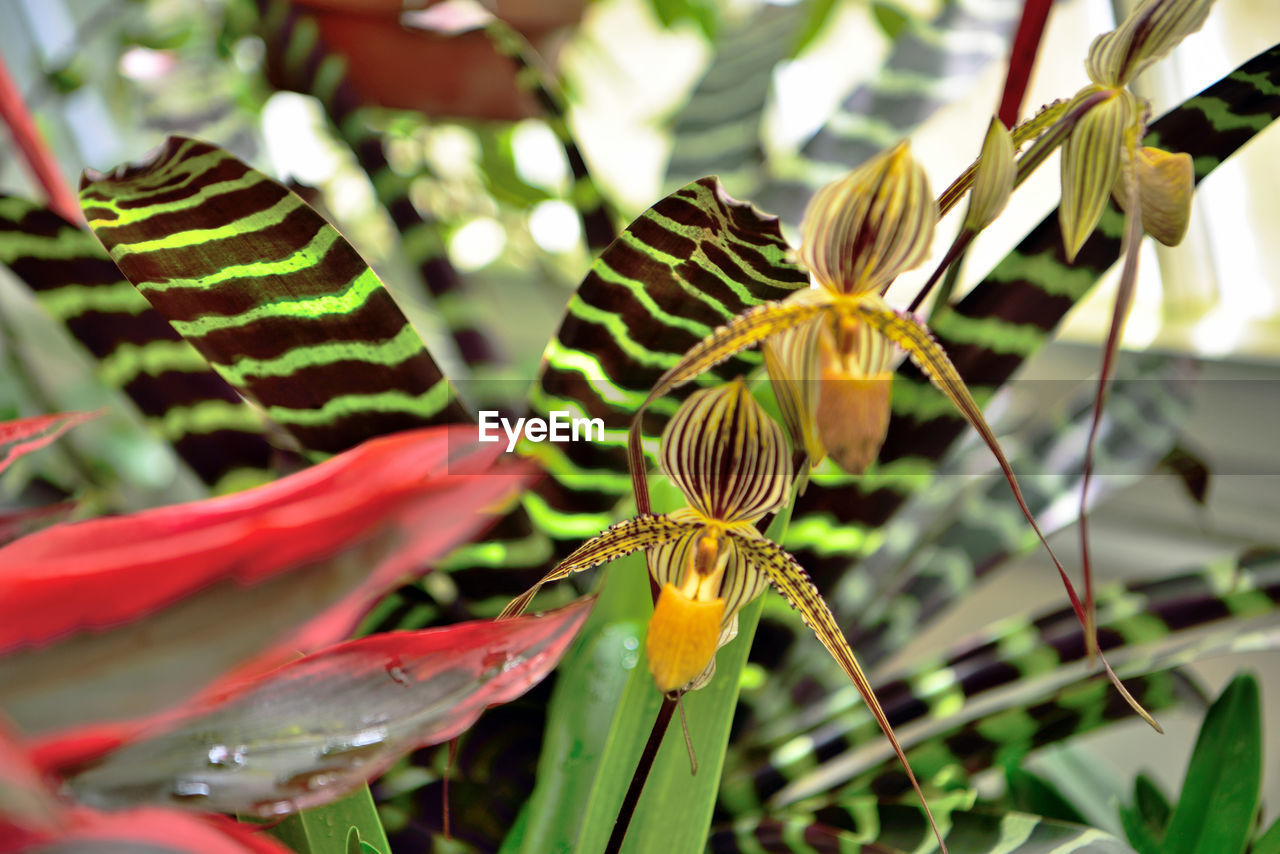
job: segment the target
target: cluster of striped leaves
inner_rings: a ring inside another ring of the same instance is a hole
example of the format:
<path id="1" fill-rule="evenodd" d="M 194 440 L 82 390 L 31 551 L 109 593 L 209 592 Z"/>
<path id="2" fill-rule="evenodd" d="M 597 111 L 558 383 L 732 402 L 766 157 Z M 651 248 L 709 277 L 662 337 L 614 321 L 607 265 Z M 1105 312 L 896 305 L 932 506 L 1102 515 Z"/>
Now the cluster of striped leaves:
<path id="1" fill-rule="evenodd" d="M 78 229 L 25 202 L 5 199 L 0 247 L 7 262 L 104 364 L 104 376 L 125 389 L 207 482 L 227 486 L 231 474 L 270 465 L 272 440 L 281 451 L 316 459 L 392 429 L 468 418 L 447 381 L 376 278 L 335 230 L 283 188 L 219 149 L 174 138 L 146 162 L 86 182 L 85 212 L 114 265 Z M 564 409 L 606 420 L 605 443 L 538 448 L 547 476 L 506 519 L 497 537 L 454 556 L 448 591 L 405 592 L 379 612 L 381 625 L 495 611 L 551 561 L 617 518 L 628 495 L 624 450 L 626 425 L 656 378 L 709 331 L 755 304 L 781 298 L 808 282 L 790 260 L 776 221 L 730 199 L 712 179 L 687 184 L 643 213 L 597 258 L 550 343 L 528 403 L 535 414 Z M 955 763 L 969 770 L 1125 714 L 1077 671 L 1064 681 L 1061 666 L 1083 655 L 1060 615 L 1005 629 L 985 645 L 922 668 L 881 694 L 894 725 L 926 718 L 957 722 L 910 746 L 913 765 L 937 771 Z M 785 544 L 807 566 L 821 590 L 833 590 L 855 561 L 875 553 L 897 508 L 931 482 L 930 474 L 964 424 L 919 374 L 906 365 L 896 383 L 889 437 L 877 467 L 860 478 L 820 470 L 795 508 Z M 1034 352 L 1119 253 L 1119 214 L 1112 209 L 1070 267 L 1063 257 L 1055 219 L 1047 219 L 963 301 L 940 314 L 933 328 L 968 384 L 984 399 Z M 748 729 L 736 742 L 732 761 L 750 770 L 750 787 L 727 781 L 719 806 L 725 815 L 760 816 L 763 799 L 816 774 L 841 810 L 854 803 L 831 780 L 855 793 L 894 784 L 883 765 L 843 766 L 835 777 L 816 773 L 868 737 L 866 715 L 833 702 L 804 726 L 795 716 L 771 739 Z M 1160 146 L 1193 154 L 1199 179 L 1280 113 L 1280 51 L 1272 49 L 1152 126 Z M 1251 556 L 1232 576 L 1250 584 L 1225 583 L 1221 567 L 1161 591 L 1121 594 L 1117 613 L 1102 607 L 1103 647 L 1187 629 L 1185 603 L 1198 602 L 1203 620 L 1267 613 L 1275 604 L 1274 556 Z M 767 613 L 763 627 L 775 641 L 754 653 L 771 674 L 745 720 L 767 721 L 771 697 L 798 701 L 830 679 L 794 641 L 794 627 Z M 885 593 L 878 580 L 832 602 L 852 639 L 867 638 L 877 658 L 895 650 L 904 636 L 893 608 L 865 609 Z M 1156 651 L 1130 665 L 1141 700 L 1158 709 L 1188 691 L 1176 673 L 1160 672 L 1180 662 Z M 789 850 L 793 839 L 807 840 L 803 813 L 744 825 L 767 850 Z M 959 596 L 1003 555 L 963 551 L 941 600 Z M 1030 695 L 1004 702 L 1001 717 L 955 714 L 984 692 L 1034 682 Z M 902 601 L 930 610 L 928 578 L 916 564 L 895 588 Z M 303 70 L 336 93 L 338 73 L 319 53 Z M 651 449 L 675 404 L 652 406 L 643 431 Z M 718 382 L 755 369 L 756 359 L 745 357 L 722 364 L 706 381 Z M 1171 614 L 1155 634 L 1148 614 Z"/>

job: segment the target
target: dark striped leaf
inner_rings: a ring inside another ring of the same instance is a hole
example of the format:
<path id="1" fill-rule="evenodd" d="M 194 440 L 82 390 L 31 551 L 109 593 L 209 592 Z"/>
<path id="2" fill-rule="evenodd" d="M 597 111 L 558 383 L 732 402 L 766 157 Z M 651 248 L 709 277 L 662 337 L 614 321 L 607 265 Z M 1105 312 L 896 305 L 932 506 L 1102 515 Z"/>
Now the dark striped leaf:
<path id="1" fill-rule="evenodd" d="M 372 125 L 369 107 L 349 79 L 346 56 L 328 50 L 315 19 L 287 0 L 253 0 L 240 8 L 255 7 L 253 20 L 240 22 L 238 28 L 255 32 L 267 46 L 266 78 L 273 87 L 314 96 L 323 107 L 338 136 L 349 146 L 399 233 L 399 250 L 416 270 L 427 300 L 441 305 L 441 311 L 462 361 L 469 366 L 482 366 L 498 361 L 500 351 L 471 304 L 466 281 L 450 263 L 438 222 L 410 199 L 411 177 L 396 172 L 388 163 L 381 136 Z"/>
<path id="2" fill-rule="evenodd" d="M 1103 683 L 1095 679 L 1080 680 L 1080 671 L 1066 666 L 1084 660 L 1084 646 L 1070 610 L 1063 609 L 1030 620 L 1011 620 L 993 629 L 987 637 L 932 662 L 922 663 L 895 680 L 875 686 L 886 714 L 896 729 L 929 718 L 945 731 L 922 743 L 906 737 L 908 757 L 924 778 L 948 763 L 973 771 L 1008 756 L 1019 756 L 1040 744 L 1038 732 L 1055 739 L 1126 717 L 1128 706 L 1117 696 L 1107 696 Z M 1199 572 L 1099 591 L 1099 638 L 1103 649 L 1113 649 L 1124 673 L 1146 673 L 1174 666 L 1237 642 L 1243 646 L 1264 641 L 1236 638 L 1237 629 L 1227 626 L 1197 647 L 1181 649 L 1181 640 L 1188 631 L 1218 622 L 1237 621 L 1274 614 L 1280 602 L 1280 556 L 1272 552 L 1246 553 L 1237 563 L 1216 565 Z M 883 762 L 859 746 L 876 743 L 879 728 L 854 696 L 835 696 L 813 707 L 809 721 L 798 723 L 772 744 L 768 760 L 749 771 L 754 782 L 748 784 L 741 768 L 727 777 L 722 796 L 735 812 L 766 800 L 802 776 L 824 780 L 824 787 L 856 777 L 852 791 L 883 774 L 904 783 L 893 760 L 868 777 L 866 766 Z M 1157 675 L 1129 681 L 1143 702 L 1162 709 L 1186 692 L 1167 677 Z M 991 709 L 993 692 L 1000 690 L 1009 700 L 968 721 L 963 709 L 982 696 L 982 708 Z M 840 756 L 839 772 L 822 767 Z M 880 758 L 888 749 L 878 745 L 873 752 Z"/>
<path id="3" fill-rule="evenodd" d="M 34 291 L 41 306 L 64 325 L 100 362 L 99 373 L 109 384 L 122 389 L 140 409 L 151 428 L 174 445 L 176 452 L 207 483 L 220 493 L 264 479 L 274 453 L 263 435 L 263 421 L 182 337 L 142 297 L 107 256 L 93 236 L 44 207 L 18 198 L 0 195 L 0 259 Z"/>
<path id="4" fill-rule="evenodd" d="M 925 817 L 918 809 L 859 798 L 842 804 L 813 811 L 789 812 L 776 817 L 748 819 L 714 833 L 706 849 L 715 854 L 732 854 L 763 851 L 780 854 L 844 854 L 849 851 L 864 854 L 902 854 L 931 849 L 931 833 Z M 1127 854 L 1131 850 L 1120 840 L 1097 829 L 1022 813 L 985 813 L 960 808 L 951 810 L 945 818 L 945 840 L 949 849 L 957 854 L 1064 854 L 1077 851 L 1092 854 Z"/>
<path id="5" fill-rule="evenodd" d="M 666 197 L 636 219 L 599 258 L 567 306 L 564 320 L 544 353 L 542 371 L 530 398 L 532 412 L 545 417 L 554 409 L 603 420 L 605 441 L 538 447 L 538 455 L 550 476 L 534 519 L 556 539 L 571 542 L 593 534 L 611 522 L 616 506 L 631 497 L 626 458 L 626 434 L 630 421 L 658 377 L 715 327 L 755 305 L 784 297 L 808 283 L 808 277 L 787 258 L 788 247 L 776 220 L 728 197 L 715 179 L 706 177 Z M 653 453 L 666 419 L 675 409 L 675 400 L 651 408 L 643 426 L 646 447 Z M 728 361 L 709 373 L 719 383 L 737 377 L 760 363 L 758 353 Z"/>
<path id="6" fill-rule="evenodd" d="M 257 403 L 310 454 L 322 456 L 349 448 L 370 437 L 418 426 L 468 420 L 448 383 L 375 274 L 332 226 L 287 189 L 213 145 L 173 136 L 146 159 L 108 174 L 86 173 L 80 197 L 89 223 L 126 276 L 233 387 Z"/>

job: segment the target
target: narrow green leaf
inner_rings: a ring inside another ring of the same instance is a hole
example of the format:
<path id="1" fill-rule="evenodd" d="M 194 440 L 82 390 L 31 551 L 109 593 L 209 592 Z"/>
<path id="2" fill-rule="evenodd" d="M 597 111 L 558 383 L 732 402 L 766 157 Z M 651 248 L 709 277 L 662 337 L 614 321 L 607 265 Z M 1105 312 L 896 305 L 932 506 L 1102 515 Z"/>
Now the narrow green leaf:
<path id="1" fill-rule="evenodd" d="M 1119 812 L 1124 831 L 1130 842 L 1140 854 L 1160 854 L 1161 846 L 1172 810 L 1169 801 L 1153 780 L 1144 774 L 1139 774 L 1134 780 L 1134 795 L 1132 805 L 1121 805 Z"/>
<path id="2" fill-rule="evenodd" d="M 1261 776 L 1261 715 L 1258 683 L 1251 674 L 1236 676 L 1209 709 L 1197 739 L 1184 781 L 1180 797 L 1168 824 L 1166 854 L 1235 854 L 1244 850 L 1249 840 L 1258 807 Z"/>
<path id="3" fill-rule="evenodd" d="M 265 831 L 281 841 L 300 854 L 365 854 L 391 851 L 367 784 L 352 793 L 332 803 L 300 812 L 290 816 Z"/>
<path id="4" fill-rule="evenodd" d="M 556 688 L 551 702 L 535 786 L 516 826 L 503 843 L 502 854 L 538 854 L 549 851 L 597 852 L 603 848 L 661 700 L 645 668 L 640 665 L 646 621 L 652 609 L 644 561 L 639 556 L 617 560 L 609 567 L 595 608 L 559 670 Z"/>

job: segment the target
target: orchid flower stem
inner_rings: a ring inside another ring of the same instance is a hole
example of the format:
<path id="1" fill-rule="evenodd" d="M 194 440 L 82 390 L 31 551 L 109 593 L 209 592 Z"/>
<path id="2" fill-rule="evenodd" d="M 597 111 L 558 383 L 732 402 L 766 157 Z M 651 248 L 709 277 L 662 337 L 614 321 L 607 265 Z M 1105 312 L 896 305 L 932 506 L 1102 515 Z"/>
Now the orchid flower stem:
<path id="1" fill-rule="evenodd" d="M 640 797 L 678 703 L 674 695 L 665 694 L 651 731 L 626 793 L 613 829 L 604 854 L 616 854 L 620 851 Z"/>
<path id="2" fill-rule="evenodd" d="M 959 261 L 976 235 L 975 231 L 966 229 L 960 232 L 946 254 L 924 286 L 917 294 L 908 307 L 908 312 L 915 313 L 942 276 L 944 271 L 957 270 L 959 266 Z M 952 276 L 952 287 L 955 280 Z"/>
<path id="3" fill-rule="evenodd" d="M 1026 0 L 1011 49 L 1010 59 L 997 118 L 1008 128 L 1013 128 L 1017 121 L 1042 40 L 1052 0 Z"/>
<path id="4" fill-rule="evenodd" d="M 949 305 L 959 279 L 959 275 L 964 263 L 965 255 L 963 251 L 948 269 L 942 280 L 940 287 L 931 309 L 928 324 L 931 328 L 935 325 L 942 313 Z"/>

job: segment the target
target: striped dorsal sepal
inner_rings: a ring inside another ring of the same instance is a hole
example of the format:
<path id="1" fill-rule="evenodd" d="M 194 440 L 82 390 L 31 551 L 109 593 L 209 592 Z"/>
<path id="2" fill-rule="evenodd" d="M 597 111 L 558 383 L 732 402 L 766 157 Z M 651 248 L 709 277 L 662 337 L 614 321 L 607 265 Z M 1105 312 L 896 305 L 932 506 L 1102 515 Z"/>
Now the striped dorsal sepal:
<path id="1" fill-rule="evenodd" d="M 412 427 L 468 420 L 452 390 L 413 329 L 374 273 L 336 229 L 284 187 L 214 145 L 173 136 L 147 158 L 109 174 L 85 173 L 80 196 L 89 224 L 125 275 L 234 388 L 257 403 L 313 457 L 336 453 L 372 437 Z"/>
<path id="2" fill-rule="evenodd" d="M 15 197 L 0 196 L 0 260 L 35 293 L 37 301 L 100 361 L 99 373 L 108 384 L 120 388 L 134 401 L 153 430 L 172 443 L 179 456 L 215 491 L 225 491 L 268 479 L 274 450 L 264 437 L 262 419 L 148 303 L 126 279 L 93 236 L 42 205 Z"/>

